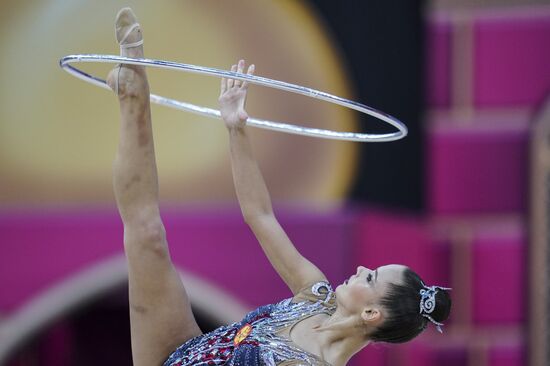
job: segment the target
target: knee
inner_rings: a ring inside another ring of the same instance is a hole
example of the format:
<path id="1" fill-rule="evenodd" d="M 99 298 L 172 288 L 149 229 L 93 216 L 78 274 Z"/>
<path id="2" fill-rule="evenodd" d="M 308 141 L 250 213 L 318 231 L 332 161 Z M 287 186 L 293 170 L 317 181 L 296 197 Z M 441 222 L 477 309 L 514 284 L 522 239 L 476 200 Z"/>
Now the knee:
<path id="1" fill-rule="evenodd" d="M 164 226 L 160 219 L 155 219 L 150 222 L 144 223 L 141 230 L 140 234 L 143 240 L 147 242 L 164 242 L 166 238 L 166 234 Z"/>
<path id="2" fill-rule="evenodd" d="M 164 226 L 159 218 L 140 222 L 133 225 L 125 226 L 124 233 L 124 243 L 126 251 L 137 251 L 141 254 L 146 253 L 152 253 L 159 257 L 167 257 L 169 254 L 166 239 L 166 234 Z"/>

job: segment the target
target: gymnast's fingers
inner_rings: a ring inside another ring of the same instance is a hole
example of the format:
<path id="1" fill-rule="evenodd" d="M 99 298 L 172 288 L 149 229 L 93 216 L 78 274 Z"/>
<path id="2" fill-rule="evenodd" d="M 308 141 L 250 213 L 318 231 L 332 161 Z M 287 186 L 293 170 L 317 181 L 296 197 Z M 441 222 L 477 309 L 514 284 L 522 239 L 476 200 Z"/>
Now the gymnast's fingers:
<path id="1" fill-rule="evenodd" d="M 242 59 L 238 61 L 238 63 L 237 72 L 241 74 L 243 73 L 245 63 L 246 62 Z M 236 79 L 234 83 L 234 86 L 237 87 L 241 85 L 242 83 L 242 81 L 238 79 Z"/>
<path id="2" fill-rule="evenodd" d="M 227 81 L 227 89 L 229 89 L 233 87 L 234 83 L 234 79 L 229 78 Z M 235 72 L 237 69 L 237 65 L 232 65 L 231 70 L 233 72 Z"/>
<path id="3" fill-rule="evenodd" d="M 256 65 L 252 64 L 248 67 L 247 74 L 248 75 L 253 75 L 255 70 L 255 66 Z M 242 85 L 241 88 L 246 89 L 248 88 L 249 82 L 245 81 Z"/>
<path id="4" fill-rule="evenodd" d="M 227 79 L 224 77 L 222 77 L 221 80 L 221 88 L 220 95 L 223 95 L 227 89 Z"/>

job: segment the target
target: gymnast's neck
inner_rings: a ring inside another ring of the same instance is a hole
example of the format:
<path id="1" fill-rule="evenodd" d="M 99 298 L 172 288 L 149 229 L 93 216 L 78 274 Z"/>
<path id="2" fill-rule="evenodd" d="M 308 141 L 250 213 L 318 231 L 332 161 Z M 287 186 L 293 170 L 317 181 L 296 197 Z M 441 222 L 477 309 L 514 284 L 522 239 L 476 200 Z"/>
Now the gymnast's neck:
<path id="1" fill-rule="evenodd" d="M 312 337 L 314 342 L 318 345 L 320 356 L 327 362 L 334 366 L 345 366 L 352 357 L 355 354 L 368 345 L 370 341 L 367 336 L 367 330 L 363 322 L 355 316 L 342 314 L 337 310 L 334 314 L 325 318 L 313 327 Z"/>

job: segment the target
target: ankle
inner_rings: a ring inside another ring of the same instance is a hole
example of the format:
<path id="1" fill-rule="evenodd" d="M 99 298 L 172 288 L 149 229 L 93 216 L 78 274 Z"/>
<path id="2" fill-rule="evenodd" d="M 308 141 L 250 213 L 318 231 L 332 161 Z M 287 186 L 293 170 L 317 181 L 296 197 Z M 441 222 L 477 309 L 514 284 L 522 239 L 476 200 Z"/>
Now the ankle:
<path id="1" fill-rule="evenodd" d="M 118 93 L 119 99 L 147 100 L 150 96 L 148 84 L 146 82 L 138 81 L 126 82 L 119 80 L 119 84 Z"/>
<path id="2" fill-rule="evenodd" d="M 140 46 L 136 47 L 124 49 L 121 49 L 121 56 L 125 57 L 134 58 L 142 58 L 144 57 L 143 46 Z"/>
<path id="3" fill-rule="evenodd" d="M 147 99 L 149 98 L 149 85 L 143 68 L 134 66 L 122 65 L 110 71 L 107 80 L 107 84 L 115 93 L 121 99 L 131 98 L 136 99 L 136 98 Z"/>

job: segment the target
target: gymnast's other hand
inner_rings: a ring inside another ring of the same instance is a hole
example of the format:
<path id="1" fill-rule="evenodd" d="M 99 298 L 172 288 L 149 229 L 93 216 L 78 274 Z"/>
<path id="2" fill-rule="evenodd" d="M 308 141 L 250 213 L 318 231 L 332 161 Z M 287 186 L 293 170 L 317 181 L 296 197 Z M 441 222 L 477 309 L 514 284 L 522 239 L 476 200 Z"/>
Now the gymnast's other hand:
<path id="1" fill-rule="evenodd" d="M 239 80 L 222 78 L 221 85 L 221 92 L 218 100 L 219 102 L 221 115 L 225 124 L 228 129 L 241 128 L 245 126 L 248 115 L 245 109 L 246 95 L 247 97 L 248 82 Z M 240 60 L 237 65 L 231 66 L 231 71 L 235 72 L 242 73 L 245 67 L 245 60 Z M 253 64 L 248 67 L 247 74 L 249 75 L 253 75 L 255 67 Z"/>

